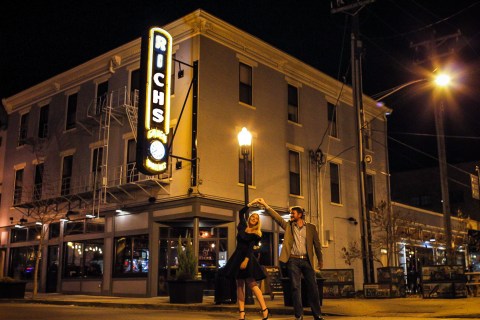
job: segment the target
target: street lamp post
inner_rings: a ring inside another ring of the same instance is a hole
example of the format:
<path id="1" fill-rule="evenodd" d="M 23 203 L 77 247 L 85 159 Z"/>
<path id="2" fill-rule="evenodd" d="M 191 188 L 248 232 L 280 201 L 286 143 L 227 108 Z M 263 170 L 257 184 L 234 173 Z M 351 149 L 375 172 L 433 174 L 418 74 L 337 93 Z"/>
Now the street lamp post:
<path id="1" fill-rule="evenodd" d="M 249 132 L 244 126 L 238 135 L 238 140 L 242 156 L 243 156 L 244 170 L 243 176 L 244 178 L 244 200 L 245 206 L 248 205 L 249 200 L 248 189 L 248 159 L 250 152 L 252 136 L 250 132 Z"/>
<path id="2" fill-rule="evenodd" d="M 444 229 L 446 237 L 446 250 L 447 264 L 454 264 L 454 244 L 452 240 L 452 234 L 451 217 L 449 196 L 447 167 L 444 128 L 444 108 L 443 97 L 440 98 L 440 104 L 435 101 L 434 110 L 434 116 L 436 132 L 438 157 L 441 189 Z M 376 99 L 379 101 L 404 88 L 419 82 L 432 81 L 431 79 L 418 79 L 406 83 L 387 91 L 389 92 Z M 437 89 L 445 88 L 449 85 L 451 78 L 446 74 L 438 74 L 434 79 L 435 85 Z"/>
<path id="3" fill-rule="evenodd" d="M 448 175 L 446 157 L 444 127 L 444 108 L 443 97 L 440 98 L 440 103 L 435 103 L 434 109 L 438 156 L 439 166 L 442 201 L 442 205 L 446 244 L 446 252 L 447 264 L 449 265 L 454 263 L 454 251 L 452 237 L 451 215 L 450 206 L 448 182 Z M 450 81 L 450 76 L 443 74 L 441 74 L 436 77 L 435 82 L 438 88 L 440 89 L 447 87 Z"/>
<path id="4" fill-rule="evenodd" d="M 244 197 L 244 205 L 247 206 L 249 202 L 248 185 L 249 185 L 248 178 L 248 158 L 250 153 L 252 137 L 251 133 L 250 133 L 244 126 L 238 135 L 238 140 L 240 148 L 241 153 L 243 157 L 243 167 Z M 246 285 L 245 288 L 245 304 L 253 306 L 254 302 L 251 289 Z"/>

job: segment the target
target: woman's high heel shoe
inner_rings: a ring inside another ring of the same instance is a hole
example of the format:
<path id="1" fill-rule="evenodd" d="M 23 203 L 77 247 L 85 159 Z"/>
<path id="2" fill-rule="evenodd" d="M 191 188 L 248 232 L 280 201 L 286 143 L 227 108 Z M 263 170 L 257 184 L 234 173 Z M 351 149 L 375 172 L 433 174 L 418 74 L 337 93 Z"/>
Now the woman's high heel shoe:
<path id="1" fill-rule="evenodd" d="M 266 310 L 267 312 L 266 318 L 265 316 L 262 320 L 268 320 L 268 319 L 270 315 L 269 309 L 267 308 L 266 308 L 262 310 L 262 317 L 263 315 L 263 314 Z"/>
<path id="2" fill-rule="evenodd" d="M 241 310 L 239 310 L 239 313 L 242 314 L 243 312 L 244 316 L 243 318 L 239 318 L 239 320 L 245 320 L 245 311 Z"/>

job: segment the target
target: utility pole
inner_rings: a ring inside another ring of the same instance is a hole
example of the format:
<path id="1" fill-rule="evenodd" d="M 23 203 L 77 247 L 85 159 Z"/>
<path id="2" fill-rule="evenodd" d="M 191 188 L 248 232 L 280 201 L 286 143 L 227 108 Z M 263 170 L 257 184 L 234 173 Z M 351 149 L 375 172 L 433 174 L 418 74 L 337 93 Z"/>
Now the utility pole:
<path id="1" fill-rule="evenodd" d="M 374 0 L 333 0 L 331 3 L 332 13 L 343 12 L 349 14 L 352 18 L 351 41 L 351 58 L 352 80 L 353 102 L 356 113 L 356 127 L 358 142 L 357 144 L 358 158 L 359 196 L 359 207 L 361 215 L 361 229 L 363 261 L 363 267 L 364 283 L 374 283 L 375 279 L 373 255 L 371 246 L 372 238 L 370 220 L 370 213 L 367 207 L 366 190 L 366 178 L 365 145 L 365 131 L 366 125 L 363 105 L 362 74 L 362 44 L 359 38 L 359 24 L 358 17 L 360 10 L 368 4 L 374 2 Z"/>
<path id="2" fill-rule="evenodd" d="M 438 157 L 440 176 L 444 228 L 446 239 L 446 265 L 454 264 L 455 256 L 454 243 L 452 239 L 451 212 L 449 196 L 448 179 L 447 163 L 446 159 L 444 125 L 444 115 L 445 109 L 443 96 L 439 100 L 434 102 L 434 115 L 436 132 Z M 416 62 L 418 64 L 423 64 L 427 62 L 437 63 L 440 58 L 451 54 L 453 50 L 448 45 L 445 51 L 445 46 L 452 39 L 458 40 L 461 34 L 458 30 L 456 33 L 441 37 L 436 37 L 434 33 L 432 39 L 415 44 L 411 44 L 410 47 L 416 50 L 420 47 L 425 47 L 428 56 L 423 59 Z M 430 66 L 433 70 L 437 70 L 437 65 Z M 443 48 L 444 52 L 441 52 Z"/>

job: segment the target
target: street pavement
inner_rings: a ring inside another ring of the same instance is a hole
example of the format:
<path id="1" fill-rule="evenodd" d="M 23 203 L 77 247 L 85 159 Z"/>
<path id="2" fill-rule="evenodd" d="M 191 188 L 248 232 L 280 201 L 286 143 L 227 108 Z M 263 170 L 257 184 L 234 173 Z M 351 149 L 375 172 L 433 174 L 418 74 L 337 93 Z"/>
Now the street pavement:
<path id="1" fill-rule="evenodd" d="M 395 317 L 430 318 L 459 318 L 480 319 L 480 297 L 473 297 L 453 299 L 424 299 L 418 296 L 413 296 L 405 298 L 385 299 L 369 299 L 361 298 L 339 299 L 323 299 L 322 311 L 326 317 L 331 316 L 358 317 L 362 318 L 373 317 L 386 317 L 391 318 Z M 52 293 L 39 293 L 36 298 L 32 300 L 32 294 L 27 291 L 25 299 L 5 300 L 0 299 L 0 303 L 16 302 L 27 303 L 37 303 L 57 305 L 68 305 L 97 307 L 134 308 L 164 310 L 202 311 L 215 312 L 235 312 L 237 308 L 236 304 L 214 304 L 214 296 L 204 296 L 203 303 L 193 304 L 173 304 L 169 302 L 169 297 L 152 297 L 142 298 L 107 296 L 71 295 Z M 276 295 L 272 301 L 266 294 L 267 304 L 273 315 L 292 315 L 292 307 L 284 307 L 283 295 Z M 246 305 L 247 313 L 254 314 L 259 312 L 259 305 L 255 300 L 255 305 Z M 310 311 L 307 307 L 304 314 L 309 315 Z"/>

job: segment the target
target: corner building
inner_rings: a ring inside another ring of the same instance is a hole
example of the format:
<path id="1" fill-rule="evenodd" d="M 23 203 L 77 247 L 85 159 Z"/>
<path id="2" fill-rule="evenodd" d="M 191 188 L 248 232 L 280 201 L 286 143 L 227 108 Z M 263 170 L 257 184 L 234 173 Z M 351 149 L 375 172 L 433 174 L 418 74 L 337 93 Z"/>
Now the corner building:
<path id="1" fill-rule="evenodd" d="M 201 10 L 196 11 L 163 27 L 173 38 L 173 54 L 170 123 L 170 154 L 167 173 L 150 177 L 138 172 L 135 161 L 138 94 L 140 79 L 140 38 L 3 100 L 9 119 L 6 135 L 0 225 L 0 264 L 5 275 L 28 280 L 31 289 L 35 262 L 34 250 L 40 245 L 43 253 L 39 268 L 40 291 L 99 295 L 152 296 L 167 294 L 167 281 L 175 274 L 178 236 L 192 235 L 203 277 L 213 291 L 213 276 L 233 252 L 235 245 L 237 214 L 244 202 L 244 166 L 236 135 L 245 126 L 253 135 L 247 170 L 249 198 L 263 197 L 278 211 L 288 214 L 288 206 L 299 205 L 306 208 L 308 221 L 316 224 L 322 238 L 325 268 L 348 268 L 341 256 L 341 248 L 360 238 L 360 218 L 356 112 L 353 107 L 351 88 L 287 54 Z M 366 153 L 374 159 L 367 166 L 367 206 L 388 198 L 385 107 L 376 107 L 372 99 L 364 97 L 366 125 Z M 259 258 L 263 265 L 277 265 L 283 231 L 267 216 L 261 215 L 263 235 Z M 355 268 L 356 289 L 362 289 L 363 277 L 361 262 Z M 42 227 L 46 236 L 45 241 L 39 241 Z"/>

